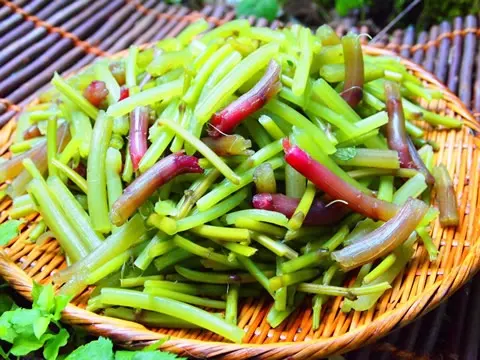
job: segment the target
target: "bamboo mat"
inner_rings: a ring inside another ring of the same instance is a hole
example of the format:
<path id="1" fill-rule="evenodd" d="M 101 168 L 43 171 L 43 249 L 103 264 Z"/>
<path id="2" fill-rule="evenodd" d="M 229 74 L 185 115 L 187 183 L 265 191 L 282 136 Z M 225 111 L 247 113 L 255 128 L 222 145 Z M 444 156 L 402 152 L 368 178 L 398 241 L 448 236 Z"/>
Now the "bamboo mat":
<path id="1" fill-rule="evenodd" d="M 55 0 L 0 0 L 0 127 L 21 111 L 21 107 L 29 101 L 37 91 L 47 84 L 55 71 L 65 73 L 82 67 L 91 62 L 99 56 L 112 54 L 131 45 L 149 42 L 176 35 L 190 22 L 200 17 L 205 17 L 213 27 L 236 17 L 231 9 L 221 6 L 207 6 L 200 12 L 192 11 L 184 7 L 171 6 L 157 0 L 79 0 L 75 1 Z M 480 331 L 480 277 L 478 276 L 439 308 L 404 328 L 392 333 L 377 343 L 345 356 L 348 359 L 364 360 L 369 359 L 478 359 Z M 440 24 L 417 34 L 414 28 L 399 30 L 378 40 L 375 45 L 390 49 L 420 64 L 433 73 L 461 98 L 476 116 L 480 116 L 480 42 L 476 39 L 480 34 L 477 17 L 469 16 Z M 359 33 L 369 32 L 365 27 L 348 29 L 340 27 L 336 29 L 341 34 L 349 30 Z M 249 18 L 252 23 L 261 26 L 269 25 L 265 19 Z M 280 26 L 277 21 L 270 26 Z"/>

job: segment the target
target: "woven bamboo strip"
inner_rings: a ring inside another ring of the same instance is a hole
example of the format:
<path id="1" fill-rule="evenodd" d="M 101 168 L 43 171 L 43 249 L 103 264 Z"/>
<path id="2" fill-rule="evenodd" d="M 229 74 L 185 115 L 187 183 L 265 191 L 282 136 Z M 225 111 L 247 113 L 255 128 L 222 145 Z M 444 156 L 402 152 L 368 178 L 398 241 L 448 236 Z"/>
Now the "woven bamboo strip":
<path id="1" fill-rule="evenodd" d="M 205 17 L 200 13 L 195 11 L 188 15 L 189 16 L 184 16 L 177 14 L 161 13 L 154 10 L 138 1 L 134 0 L 125 0 L 129 3 L 133 4 L 142 14 L 147 15 L 153 14 L 158 20 L 166 20 L 175 22 L 182 21 L 193 22 L 197 20 L 202 17 L 209 22 L 217 26 L 222 24 L 226 21 L 214 16 L 210 17 Z"/>
<path id="2" fill-rule="evenodd" d="M 134 40 L 137 37 L 143 32 L 147 30 L 149 26 L 157 18 L 151 13 L 146 16 L 139 12 L 135 12 L 135 16 L 138 17 L 139 21 L 133 21 L 134 26 L 130 26 L 130 27 L 126 33 L 116 39 L 109 48 L 109 52 L 114 53 L 124 49 L 128 47 Z M 171 7 L 168 11 L 173 13 L 176 12 L 181 15 L 185 15 L 190 11 L 186 8 L 182 7 L 183 8 Z M 167 24 L 170 26 L 164 26 L 163 29 L 156 33 L 155 35 L 162 39 L 161 33 L 159 36 L 158 34 L 163 30 L 167 31 L 177 23 L 176 21 L 171 21 Z M 150 1 L 145 4 L 153 6 L 155 3 L 154 1 Z M 162 4 L 156 4 L 160 9 L 163 8 Z"/>
<path id="3" fill-rule="evenodd" d="M 19 102 L 24 99 L 36 89 L 47 82 L 52 77 L 54 69 L 62 70 L 68 67 L 73 61 L 69 58 L 60 54 L 74 47 L 81 53 L 85 52 L 83 48 L 76 48 L 73 40 L 69 38 L 62 38 L 57 42 L 33 62 L 21 70 L 13 77 L 7 78 L 0 87 L 0 95 L 15 88 L 15 90 L 6 97 L 13 102 Z M 76 36 L 81 37 L 88 35 L 94 28 L 104 21 L 112 12 L 117 10 L 121 5 L 121 1 L 112 1 L 95 14 L 73 31 Z M 48 64 L 49 71 L 45 69 L 39 74 L 36 74 L 38 70 Z M 52 59 L 57 59 L 52 63 Z"/>
<path id="4" fill-rule="evenodd" d="M 119 25 L 127 19 L 134 13 L 135 9 L 133 5 L 128 4 L 124 6 L 107 20 L 103 26 L 99 27 L 93 36 L 95 41 L 100 49 L 107 51 L 108 47 L 115 41 L 115 35 L 120 33 Z M 80 69 L 88 64 L 93 61 L 97 57 L 93 54 L 88 54 L 73 65 L 69 70 L 74 71 Z"/>
<path id="5" fill-rule="evenodd" d="M 12 29 L 4 35 L 0 37 L 0 43 L 4 45 L 4 49 L 13 41 L 26 34 L 33 29 L 35 25 L 33 21 L 24 21 L 24 22 Z M 50 3 L 44 8 L 38 12 L 37 16 L 42 19 L 44 19 L 50 16 L 61 8 L 61 3 Z"/>
<path id="6" fill-rule="evenodd" d="M 37 26 L 44 27 L 48 28 L 50 32 L 57 32 L 62 35 L 62 37 L 70 39 L 79 47 L 83 48 L 87 51 L 95 53 L 102 56 L 108 55 L 103 53 L 98 49 L 91 45 L 87 43 L 82 41 L 78 36 L 72 33 L 67 32 L 63 28 L 54 26 L 53 25 L 38 18 L 38 17 L 31 14 L 27 11 L 22 8 L 17 6 L 13 3 L 7 0 L 2 0 L 5 4 L 5 5 L 15 9 L 16 13 L 21 14 L 26 20 L 31 21 Z"/>
<path id="7" fill-rule="evenodd" d="M 450 66 L 450 70 L 447 84 L 450 90 L 457 93 L 457 88 L 458 84 L 460 67 L 462 60 L 462 46 L 464 37 L 462 36 L 461 31 L 463 27 L 463 18 L 456 18 L 454 21 L 454 31 L 455 35 L 453 39 L 453 44 L 452 48 L 451 53 L 452 64 Z"/>
<path id="8" fill-rule="evenodd" d="M 400 47 L 400 55 L 406 58 L 410 58 L 411 54 L 411 47 L 413 46 L 415 37 L 415 29 L 412 25 L 405 30 L 405 32 L 402 45 Z"/>
<path id="9" fill-rule="evenodd" d="M 441 39 L 439 45 L 439 49 L 436 66 L 435 74 L 440 81 L 445 82 L 448 70 L 448 66 L 449 52 L 452 40 L 450 37 L 445 37 Z M 440 30 L 441 34 L 448 33 L 451 31 L 451 26 L 449 22 L 445 21 L 440 25 Z"/>
<path id="10" fill-rule="evenodd" d="M 474 62 L 475 58 L 476 44 L 477 42 L 476 37 L 476 33 L 472 33 L 465 34 L 464 41 L 464 49 L 462 55 L 465 59 L 462 63 L 460 71 L 459 87 L 459 96 L 462 101 L 469 107 L 470 105 L 472 92 L 472 85 L 471 76 Z M 468 16 L 466 19 L 466 28 L 475 28 L 477 25 L 477 20 L 475 16 Z"/>
<path id="11" fill-rule="evenodd" d="M 10 32 L 6 34 L 5 44 L 0 59 L 0 63 L 4 63 L 11 59 L 20 52 L 33 44 L 48 32 L 52 32 L 50 28 L 43 26 L 38 26 L 26 36 L 23 36 L 24 29 L 20 29 L 20 27 L 14 29 Z M 55 14 L 47 18 L 46 22 L 50 23 L 54 26 L 61 23 L 66 19 L 77 13 L 85 7 L 85 3 L 79 2 L 75 2 L 55 12 Z M 32 29 L 34 24 L 30 21 L 28 21 L 23 24 L 32 24 Z M 59 4 L 57 3 L 52 3 L 49 5 L 55 5 L 56 8 Z M 10 39 L 13 42 L 7 46 Z M 28 28 L 24 30 L 28 30 Z"/>
<path id="12" fill-rule="evenodd" d="M 24 66 L 33 59 L 35 59 L 38 54 L 46 50 L 50 46 L 60 39 L 61 35 L 57 33 L 45 34 L 46 36 L 35 41 L 37 42 L 24 50 L 14 58 L 8 59 L 9 61 L 0 68 L 0 81 L 2 81 L 6 78 L 11 75 L 12 72 Z M 61 26 L 68 31 L 76 27 L 83 22 L 89 19 L 92 15 L 103 7 L 102 3 L 98 2 L 93 4 L 83 11 L 78 14 L 71 12 L 71 5 L 62 10 L 62 13 L 66 14 L 64 20 L 68 20 L 64 23 L 58 21 Z M 44 69 L 36 67 L 36 71 L 41 71 Z M 14 39 L 18 41 L 18 37 Z"/>
<path id="13" fill-rule="evenodd" d="M 16 9 L 20 7 L 11 2 L 15 6 L 8 6 L 13 12 L 11 15 L 1 22 L 0 27 L 0 35 L 2 35 L 7 31 L 11 29 L 21 22 L 23 18 L 22 14 L 18 13 Z M 25 12 L 31 13 L 35 13 L 49 2 L 46 0 L 34 0 L 23 8 Z M 7 6 L 7 3 L 2 0 L 1 3 Z"/>

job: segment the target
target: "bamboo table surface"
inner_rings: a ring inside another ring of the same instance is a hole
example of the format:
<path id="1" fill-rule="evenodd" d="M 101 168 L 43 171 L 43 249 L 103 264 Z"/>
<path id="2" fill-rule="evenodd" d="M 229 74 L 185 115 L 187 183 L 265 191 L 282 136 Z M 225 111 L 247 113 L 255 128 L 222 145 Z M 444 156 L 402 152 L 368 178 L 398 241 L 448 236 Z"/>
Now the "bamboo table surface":
<path id="1" fill-rule="evenodd" d="M 126 48 L 132 44 L 141 44 L 177 34 L 191 21 L 201 16 L 206 18 L 214 26 L 234 18 L 236 14 L 231 9 L 221 6 L 207 6 L 200 12 L 192 11 L 185 7 L 171 6 L 157 0 L 79 0 L 75 1 L 57 0 L 0 0 L 0 127 L 21 111 L 22 106 L 32 99 L 36 92 L 48 83 L 54 72 L 64 73 L 83 67 L 100 56 L 112 54 Z M 346 355 L 346 359 L 464 359 L 478 359 L 480 331 L 480 277 L 478 276 L 447 301 L 430 313 L 402 329 L 395 331 L 375 344 Z M 471 109 L 475 116 L 480 117 L 480 43 L 477 39 L 480 34 L 477 16 L 468 16 L 434 26 L 427 31 L 417 32 L 413 27 L 396 31 L 379 39 L 375 45 L 389 49 L 411 59 L 433 73 L 453 91 Z M 368 28 L 360 27 L 347 28 L 339 27 L 336 31 L 341 34 L 349 30 L 359 33 L 368 32 Z M 269 26 L 266 20 L 251 18 L 250 22 L 260 26 Z M 276 28 L 281 23 L 275 22 L 269 25 Z"/>

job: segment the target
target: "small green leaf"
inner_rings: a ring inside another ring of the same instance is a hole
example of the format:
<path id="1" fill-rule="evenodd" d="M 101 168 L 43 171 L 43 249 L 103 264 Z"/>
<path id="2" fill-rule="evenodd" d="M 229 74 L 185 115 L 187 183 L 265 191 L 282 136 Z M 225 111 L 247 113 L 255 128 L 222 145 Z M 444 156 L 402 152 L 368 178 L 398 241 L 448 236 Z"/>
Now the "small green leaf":
<path id="1" fill-rule="evenodd" d="M 158 340 L 147 346 L 142 350 L 144 351 L 151 351 L 156 350 L 167 341 L 168 341 L 170 337 L 168 336 L 167 336 L 163 338 Z"/>
<path id="2" fill-rule="evenodd" d="M 22 221 L 18 220 L 10 220 L 0 225 L 0 246 L 2 246 L 6 245 L 14 238 L 19 235 L 19 227 L 21 223 L 22 225 Z"/>
<path id="3" fill-rule="evenodd" d="M 338 148 L 334 155 L 337 159 L 344 161 L 350 160 L 354 158 L 356 156 L 357 152 L 355 148 L 353 147 L 350 147 L 346 148 Z"/>
<path id="4" fill-rule="evenodd" d="M 0 317 L 0 339 L 7 342 L 12 343 L 13 343 L 17 335 L 17 333 L 13 328 L 11 322 L 11 320 L 14 314 L 14 311 L 8 311 L 3 313 Z"/>
<path id="5" fill-rule="evenodd" d="M 236 11 L 237 15 L 242 16 L 248 16 L 253 15 L 257 17 L 263 17 L 270 21 L 275 20 L 279 11 L 279 5 L 277 0 L 241 0 L 236 7 Z"/>
<path id="6" fill-rule="evenodd" d="M 137 352 L 132 359 L 133 360 L 179 360 L 179 358 L 174 354 L 166 352 L 158 351 L 140 351 L 142 352 Z M 181 358 L 184 359 L 186 358 Z"/>
<path id="7" fill-rule="evenodd" d="M 36 338 L 39 339 L 46 331 L 47 330 L 50 323 L 50 319 L 47 317 L 38 317 L 33 324 L 33 331 Z"/>
<path id="8" fill-rule="evenodd" d="M 115 354 L 115 360 L 132 360 L 134 355 L 137 352 L 135 351 L 117 351 Z"/>
<path id="9" fill-rule="evenodd" d="M 35 337 L 34 333 L 33 324 L 42 316 L 41 312 L 37 309 L 25 309 L 19 308 L 14 311 L 10 322 L 13 328 L 19 336 L 30 336 Z"/>
<path id="10" fill-rule="evenodd" d="M 72 297 L 65 295 L 56 295 L 54 301 L 55 299 L 55 305 L 54 309 L 55 309 L 54 313 L 52 317 L 55 320 L 60 320 L 61 316 L 61 312 L 63 311 L 70 301 Z"/>
<path id="11" fill-rule="evenodd" d="M 43 338 L 38 339 L 33 336 L 29 336 L 23 337 L 24 336 L 16 338 L 10 351 L 12 355 L 19 356 L 23 356 L 28 354 L 33 351 L 35 351 L 39 349 L 43 346 L 45 339 Z"/>
<path id="12" fill-rule="evenodd" d="M 65 360 L 90 360 L 95 359 L 110 360 L 114 359 L 113 349 L 113 345 L 111 340 L 101 337 L 99 339 L 91 342 L 78 348 L 69 355 Z"/>
<path id="13" fill-rule="evenodd" d="M 58 356 L 59 349 L 67 344 L 68 339 L 70 335 L 69 335 L 68 331 L 62 328 L 59 333 L 47 341 L 44 348 L 43 353 L 44 358 L 48 360 L 56 360 Z"/>
<path id="14" fill-rule="evenodd" d="M 33 302 L 34 304 L 39 297 L 43 287 L 42 285 L 34 281 L 31 293 L 32 295 Z"/>
<path id="15" fill-rule="evenodd" d="M 43 286 L 35 282 L 34 282 L 32 291 L 33 305 L 34 308 L 37 308 L 44 312 L 48 313 L 52 312 L 55 306 L 55 296 L 52 284 L 48 284 Z"/>

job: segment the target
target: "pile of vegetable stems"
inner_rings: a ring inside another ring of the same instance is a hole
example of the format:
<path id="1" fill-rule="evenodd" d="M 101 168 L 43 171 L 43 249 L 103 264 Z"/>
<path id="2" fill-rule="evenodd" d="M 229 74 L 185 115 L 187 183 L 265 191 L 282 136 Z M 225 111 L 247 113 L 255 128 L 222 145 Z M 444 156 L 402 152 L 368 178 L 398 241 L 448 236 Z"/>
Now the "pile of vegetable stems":
<path id="1" fill-rule="evenodd" d="M 208 22 L 201 20 L 191 24 L 175 38 L 167 38 L 144 50 L 132 45 L 124 59 L 102 59 L 68 80 L 55 73 L 51 89 L 39 95 L 39 103 L 28 107 L 19 118 L 10 159 L 0 163 L 0 180 L 9 184 L 1 195 L 13 198 L 12 218 L 21 218 L 39 212 L 42 218 L 30 233 L 30 241 L 40 243 L 55 235 L 64 252 L 69 266 L 53 275 L 61 293 L 75 297 L 89 286 L 96 285 L 87 309 L 156 327 L 205 328 L 235 342 L 241 342 L 245 332 L 237 326 L 241 298 L 265 295 L 273 299 L 267 320 L 271 327 L 278 327 L 309 294 L 313 295 L 312 328 L 319 329 L 323 305 L 333 296 L 344 297 L 342 311 L 371 309 L 407 264 L 419 240 L 434 262 L 438 249 L 429 234 L 429 227 L 439 214 L 441 226 L 457 226 L 459 220 L 453 183 L 444 165 L 435 166 L 433 159 L 439 145 L 424 138 L 426 127 L 461 128 L 460 120 L 432 113 L 417 105 L 419 99 L 431 100 L 443 97 L 439 91 L 424 86 L 397 58 L 364 55 L 357 35 L 349 34 L 340 39 L 327 25 L 315 31 L 297 25 L 279 30 L 251 27 L 246 20 L 234 20 L 208 32 Z M 342 286 L 352 276 L 356 278 L 353 287 Z"/>

